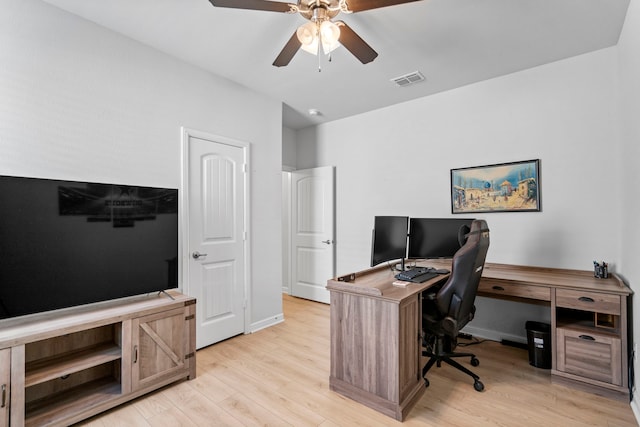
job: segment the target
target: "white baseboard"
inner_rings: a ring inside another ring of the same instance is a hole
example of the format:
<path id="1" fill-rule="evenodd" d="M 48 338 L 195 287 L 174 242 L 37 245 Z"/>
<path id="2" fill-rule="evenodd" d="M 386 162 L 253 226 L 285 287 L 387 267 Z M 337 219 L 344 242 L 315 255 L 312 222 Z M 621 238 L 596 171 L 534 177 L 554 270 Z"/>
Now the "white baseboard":
<path id="1" fill-rule="evenodd" d="M 284 322 L 284 315 L 285 314 L 281 313 L 277 315 L 251 324 L 250 327 L 249 333 L 254 333 L 258 331 L 275 325 Z"/>
<path id="2" fill-rule="evenodd" d="M 635 397 L 631 402 L 630 405 L 633 413 L 639 425 L 640 425 L 640 408 L 638 405 L 638 401 Z"/>

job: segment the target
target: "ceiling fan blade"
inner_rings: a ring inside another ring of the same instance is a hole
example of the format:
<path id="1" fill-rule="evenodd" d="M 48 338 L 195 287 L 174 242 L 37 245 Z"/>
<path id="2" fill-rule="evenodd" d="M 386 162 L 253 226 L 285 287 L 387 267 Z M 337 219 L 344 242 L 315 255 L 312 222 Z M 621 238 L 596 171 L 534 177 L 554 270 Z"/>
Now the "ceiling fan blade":
<path id="1" fill-rule="evenodd" d="M 412 2 L 421 0 L 347 0 L 346 2 L 348 10 L 352 12 L 357 12 L 380 8 L 390 6 Z"/>
<path id="2" fill-rule="evenodd" d="M 273 1 L 259 0 L 209 0 L 213 6 L 220 7 L 243 9 L 289 13 L 295 13 L 297 5 L 293 4 Z"/>
<path id="3" fill-rule="evenodd" d="M 299 49 L 301 44 L 295 31 L 293 35 L 289 40 L 273 63 L 274 66 L 280 67 L 288 65 Z"/>
<path id="4" fill-rule="evenodd" d="M 342 21 L 337 21 L 336 23 L 340 28 L 340 33 L 339 42 L 359 60 L 364 64 L 366 64 L 374 60 L 379 55 L 369 45 L 348 26 Z"/>

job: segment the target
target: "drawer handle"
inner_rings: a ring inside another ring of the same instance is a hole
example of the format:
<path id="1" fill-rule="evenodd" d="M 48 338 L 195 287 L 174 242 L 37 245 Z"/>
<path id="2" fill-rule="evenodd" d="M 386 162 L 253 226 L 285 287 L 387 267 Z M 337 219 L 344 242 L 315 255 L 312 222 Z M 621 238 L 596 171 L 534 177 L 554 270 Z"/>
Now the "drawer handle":
<path id="1" fill-rule="evenodd" d="M 585 340 L 591 341 L 595 341 L 596 339 L 594 337 L 587 335 L 580 335 L 579 338 Z"/>
<path id="2" fill-rule="evenodd" d="M 499 291 L 504 291 L 504 288 L 500 286 L 495 285 L 491 288 L 494 290 Z"/>
<path id="3" fill-rule="evenodd" d="M 136 364 L 138 360 L 138 347 L 136 344 L 134 347 L 134 358 L 133 363 Z"/>
<path id="4" fill-rule="evenodd" d="M 0 408 L 4 408 L 6 405 L 6 398 L 7 388 L 6 384 L 3 384 L 1 387 L 1 403 Z"/>
<path id="5" fill-rule="evenodd" d="M 589 297 L 584 296 L 577 298 L 582 302 L 588 302 L 592 303 L 596 301 L 595 300 Z"/>

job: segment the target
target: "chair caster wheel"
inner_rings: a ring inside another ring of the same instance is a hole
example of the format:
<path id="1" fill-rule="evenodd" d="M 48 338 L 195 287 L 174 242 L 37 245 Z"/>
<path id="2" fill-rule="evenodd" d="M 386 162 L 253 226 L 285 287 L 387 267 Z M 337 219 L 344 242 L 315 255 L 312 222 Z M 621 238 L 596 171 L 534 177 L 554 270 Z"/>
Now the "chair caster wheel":
<path id="1" fill-rule="evenodd" d="M 428 379 L 426 378 L 424 378 L 425 388 L 428 388 L 430 385 L 430 383 Z"/>
<path id="2" fill-rule="evenodd" d="M 474 367 L 475 367 L 479 366 L 480 362 L 478 361 L 480 360 L 475 357 L 472 357 L 470 361 L 471 365 Z"/>
<path id="3" fill-rule="evenodd" d="M 474 389 L 479 392 L 481 392 L 484 390 L 484 386 L 482 382 L 478 380 L 477 379 L 474 383 Z"/>

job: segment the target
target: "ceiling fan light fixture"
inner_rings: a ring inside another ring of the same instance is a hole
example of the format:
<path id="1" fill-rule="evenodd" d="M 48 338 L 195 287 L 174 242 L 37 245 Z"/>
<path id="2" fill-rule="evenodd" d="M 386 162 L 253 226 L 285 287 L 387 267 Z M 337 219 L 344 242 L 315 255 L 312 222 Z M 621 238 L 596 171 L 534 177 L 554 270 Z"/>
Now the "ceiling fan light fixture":
<path id="1" fill-rule="evenodd" d="M 315 23 L 311 22 L 306 22 L 308 23 L 302 25 L 297 29 L 296 33 L 298 39 L 302 45 L 309 45 L 313 43 L 313 42 L 317 40 L 317 27 Z"/>
<path id="2" fill-rule="evenodd" d="M 340 31 L 339 26 L 329 20 L 325 20 L 320 25 L 320 34 L 322 43 L 322 47 L 325 54 L 327 54 L 331 52 L 340 46 L 339 40 L 340 36 Z"/>
<path id="3" fill-rule="evenodd" d="M 318 47 L 319 40 L 322 44 L 322 50 L 324 54 L 328 54 L 340 46 L 339 40 L 340 36 L 340 28 L 334 23 L 328 20 L 325 20 L 319 23 L 312 21 L 306 23 L 300 26 L 296 31 L 296 35 L 301 44 L 301 49 L 318 56 Z"/>
<path id="4" fill-rule="evenodd" d="M 318 38 L 317 34 L 318 30 L 317 25 L 313 22 L 307 22 L 307 23 L 299 27 L 296 32 L 297 37 L 301 44 L 301 49 L 313 54 L 317 54 L 318 46 Z"/>

